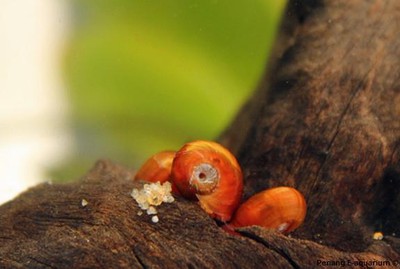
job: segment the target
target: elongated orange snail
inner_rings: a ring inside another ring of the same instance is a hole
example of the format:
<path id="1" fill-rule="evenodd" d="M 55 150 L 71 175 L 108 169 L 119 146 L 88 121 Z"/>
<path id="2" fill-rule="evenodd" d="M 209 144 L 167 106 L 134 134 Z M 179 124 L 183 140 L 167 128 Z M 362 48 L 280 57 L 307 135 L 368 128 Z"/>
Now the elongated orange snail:
<path id="1" fill-rule="evenodd" d="M 275 229 L 280 232 L 287 233 L 297 228 L 304 220 L 306 212 L 306 203 L 301 193 L 291 187 L 279 187 L 265 190 L 251 197 L 239 207 L 243 189 L 242 172 L 236 159 L 226 148 L 214 142 L 200 140 L 185 144 L 178 152 L 168 151 L 159 153 L 148 159 L 136 175 L 134 179 L 140 179 L 152 182 L 160 181 L 161 183 L 169 180 L 172 184 L 173 192 L 189 199 L 198 199 L 201 207 L 211 216 L 224 222 L 228 222 L 234 216 L 231 222 L 227 225 L 228 229 L 254 225 Z"/>
<path id="2" fill-rule="evenodd" d="M 293 188 L 287 187 L 278 187 L 265 190 L 252 196 L 239 207 L 234 216 L 230 225 L 234 227 L 241 227 L 255 225 L 261 226 L 267 228 L 271 228 L 283 233 L 287 233 L 297 228 L 304 220 L 306 213 L 306 203 L 302 194 Z"/>

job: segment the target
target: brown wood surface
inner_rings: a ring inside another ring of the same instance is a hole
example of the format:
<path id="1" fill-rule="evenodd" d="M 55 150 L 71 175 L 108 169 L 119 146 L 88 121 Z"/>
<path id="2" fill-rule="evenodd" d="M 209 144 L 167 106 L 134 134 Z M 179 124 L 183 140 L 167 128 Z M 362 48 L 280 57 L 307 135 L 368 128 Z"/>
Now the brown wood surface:
<path id="1" fill-rule="evenodd" d="M 193 202 L 178 197 L 174 203 L 161 205 L 158 209 L 160 221 L 153 224 L 148 215 L 137 216 L 138 206 L 130 196 L 131 189 L 142 183 L 131 181 L 131 171 L 107 161 L 101 161 L 80 181 L 67 184 L 42 184 L 28 191 L 12 201 L 0 206 L 0 268 L 303 268 L 324 267 L 317 261 L 374 262 L 381 261 L 393 263 L 400 260 L 400 190 L 400 2 L 395 0 L 340 0 L 312 1 L 290 1 L 270 65 L 256 93 L 219 140 L 236 153 L 245 173 L 245 198 L 267 187 L 287 185 L 296 187 L 304 194 L 308 204 L 308 213 L 304 224 L 288 237 L 257 227 L 242 229 L 237 236 L 226 233 Z M 381 241 L 372 240 L 373 231 L 383 231 L 385 238 Z M 370 267 L 385 268 L 387 264 L 374 264 Z M 82 198 L 89 202 L 85 207 L 81 205 Z"/>
<path id="2" fill-rule="evenodd" d="M 400 1 L 335 1 L 293 1 L 287 13 L 275 51 L 274 60 L 258 93 L 249 103 L 221 139 L 227 145 L 233 148 L 245 172 L 245 187 L 246 197 L 267 187 L 286 185 L 296 187 L 306 196 L 309 206 L 306 223 L 296 232 L 296 236 L 316 241 L 347 251 L 362 251 L 371 244 L 371 234 L 375 231 L 382 231 L 387 235 L 400 235 L 400 36 Z"/>
<path id="3" fill-rule="evenodd" d="M 336 261 L 340 259 L 353 261 L 386 261 L 389 257 L 393 260 L 399 258 L 386 241 L 377 241 L 372 245 L 375 250 L 362 253 L 351 253 L 341 252 L 310 241 L 295 239 L 256 227 L 239 230 L 241 235 L 230 235 L 222 229 L 195 203 L 179 198 L 175 203 L 159 205 L 158 209 L 159 223 L 153 223 L 148 215 L 137 216 L 139 209 L 136 203 L 130 195 L 131 190 L 142 183 L 130 181 L 132 176 L 129 171 L 108 161 L 99 161 L 93 169 L 80 181 L 68 184 L 42 184 L 34 188 L 0 208 L 0 268 L 311 268 L 317 265 L 318 261 Z M 82 207 L 82 198 L 89 203 Z"/>

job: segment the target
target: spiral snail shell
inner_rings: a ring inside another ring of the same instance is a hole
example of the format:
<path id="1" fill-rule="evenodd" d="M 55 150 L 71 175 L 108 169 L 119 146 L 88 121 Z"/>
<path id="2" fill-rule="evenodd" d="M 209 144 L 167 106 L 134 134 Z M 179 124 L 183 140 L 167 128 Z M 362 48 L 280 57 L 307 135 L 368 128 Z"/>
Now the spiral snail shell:
<path id="1" fill-rule="evenodd" d="M 201 206 L 209 215 L 222 221 L 228 221 L 239 204 L 243 189 L 243 184 L 242 173 L 239 165 L 234 156 L 225 148 L 219 144 L 209 141 L 203 141 L 199 140 L 185 144 L 176 154 L 172 166 L 172 180 L 182 195 L 183 196 L 190 199 L 198 199 Z"/>
<path id="2" fill-rule="evenodd" d="M 255 225 L 261 226 L 267 228 L 271 228 L 283 233 L 287 233 L 292 231 L 298 227 L 304 220 L 306 213 L 306 203 L 302 194 L 294 188 L 288 187 L 275 187 L 256 194 L 240 205 L 229 225 L 235 227 L 241 227 Z"/>

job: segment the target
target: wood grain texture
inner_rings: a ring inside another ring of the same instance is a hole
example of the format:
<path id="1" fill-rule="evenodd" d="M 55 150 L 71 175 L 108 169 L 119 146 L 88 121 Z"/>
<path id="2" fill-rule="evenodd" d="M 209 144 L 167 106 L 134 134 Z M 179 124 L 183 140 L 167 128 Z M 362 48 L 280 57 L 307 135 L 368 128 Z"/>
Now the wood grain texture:
<path id="1" fill-rule="evenodd" d="M 324 261 L 343 259 L 354 261 L 374 260 L 387 261 L 389 256 L 392 260 L 400 258 L 394 254 L 390 246 L 383 241 L 377 242 L 375 253 L 344 253 L 310 241 L 294 239 L 261 228 L 253 227 L 239 230 L 240 235 L 230 235 L 215 223 L 196 203 L 179 198 L 174 203 L 161 205 L 157 208 L 160 221 L 154 224 L 146 213 L 138 217 L 139 207 L 130 195 L 132 188 L 140 186 L 141 182 L 132 182 L 129 171 L 108 161 L 99 161 L 90 173 L 78 182 L 66 184 L 42 184 L 28 191 L 12 201 L 0 207 L 0 268 L 309 268 L 317 265 L 318 260 Z M 89 203 L 82 207 L 82 198 Z"/>
<path id="2" fill-rule="evenodd" d="M 78 182 L 69 184 L 39 185 L 16 199 L 0 207 L 0 268 L 159 268 L 251 268 L 271 266 L 277 268 L 284 268 L 290 265 L 285 258 L 254 241 L 244 237 L 230 235 L 221 228 L 195 203 L 182 199 L 170 204 L 163 204 L 157 208 L 159 219 L 159 223 L 153 223 L 150 216 L 145 214 L 138 216 L 139 207 L 130 194 L 134 186 L 139 187 L 141 183 L 131 181 L 131 176 L 127 170 L 106 161 L 100 161 L 91 172 Z M 81 203 L 83 198 L 89 203 L 83 207 Z"/>
<path id="3" fill-rule="evenodd" d="M 300 237 L 318 241 L 345 250 L 364 250 L 371 242 L 371 235 L 376 229 L 388 234 L 400 235 L 399 201 L 400 175 L 400 63 L 400 1 L 370 1 L 356 0 L 352 1 L 304 1 L 308 4 L 293 1 L 287 12 L 287 23 L 284 28 L 282 42 L 277 44 L 278 50 L 283 52 L 275 65 L 270 68 L 267 75 L 270 79 L 260 87 L 266 93 L 260 108 L 251 120 L 252 124 L 247 133 L 237 134 L 246 136 L 243 143 L 234 146 L 245 173 L 245 190 L 247 196 L 268 187 L 286 185 L 295 187 L 304 193 L 309 204 L 309 211 L 305 225 L 296 233 Z M 229 139 L 231 133 L 242 130 L 238 119 L 225 134 Z M 232 141 L 223 137 L 222 141 L 230 148 Z M 247 107 L 253 106 L 251 100 Z"/>

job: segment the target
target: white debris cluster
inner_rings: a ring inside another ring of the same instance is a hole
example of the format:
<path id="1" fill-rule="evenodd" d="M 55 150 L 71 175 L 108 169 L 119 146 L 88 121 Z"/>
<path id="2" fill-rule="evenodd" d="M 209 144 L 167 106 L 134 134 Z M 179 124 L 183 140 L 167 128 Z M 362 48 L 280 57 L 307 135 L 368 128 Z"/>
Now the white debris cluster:
<path id="1" fill-rule="evenodd" d="M 84 207 L 88 205 L 88 201 L 86 199 L 82 199 L 81 202 L 81 206 Z"/>
<path id="2" fill-rule="evenodd" d="M 159 181 L 155 183 L 144 184 L 142 189 L 138 189 L 134 188 L 132 191 L 131 196 L 135 199 L 139 206 L 141 210 L 146 211 L 147 215 L 156 215 L 152 217 L 152 222 L 157 223 L 158 221 L 157 211 L 155 207 L 163 203 L 171 203 L 175 200 L 171 193 L 172 189 L 170 182 L 165 182 L 161 185 Z M 138 211 L 138 216 L 142 215 L 142 211 Z"/>

